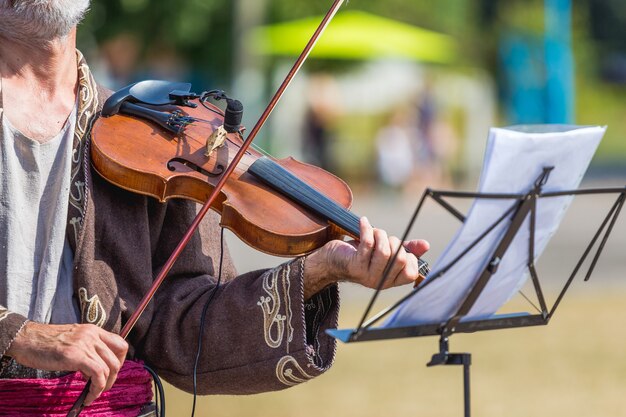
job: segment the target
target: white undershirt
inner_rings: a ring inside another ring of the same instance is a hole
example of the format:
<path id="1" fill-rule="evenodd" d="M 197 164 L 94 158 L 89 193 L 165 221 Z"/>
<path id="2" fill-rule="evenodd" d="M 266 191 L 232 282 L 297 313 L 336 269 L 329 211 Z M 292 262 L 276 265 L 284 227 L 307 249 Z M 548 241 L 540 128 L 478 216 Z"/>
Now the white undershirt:
<path id="1" fill-rule="evenodd" d="M 76 118 L 76 105 L 60 133 L 43 143 L 28 138 L 13 127 L 3 113 L 0 90 L 0 304 L 35 321 L 46 323 L 64 323 L 77 322 L 79 316 L 77 307 L 72 300 L 72 270 L 73 254 L 65 238 L 70 182 L 71 159 L 74 129 Z"/>

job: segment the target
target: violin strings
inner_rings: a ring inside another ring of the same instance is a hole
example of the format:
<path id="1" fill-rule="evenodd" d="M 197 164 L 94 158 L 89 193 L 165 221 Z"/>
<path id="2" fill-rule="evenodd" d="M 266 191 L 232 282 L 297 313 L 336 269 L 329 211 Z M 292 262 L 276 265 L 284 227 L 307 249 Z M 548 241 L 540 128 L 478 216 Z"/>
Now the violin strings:
<path id="1" fill-rule="evenodd" d="M 201 119 L 193 117 L 192 116 L 193 122 L 200 122 L 213 125 L 212 124 L 211 122 L 205 119 Z"/>
<path id="2" fill-rule="evenodd" d="M 266 151 L 264 149 L 253 143 L 252 142 L 251 146 L 253 149 L 265 156 L 266 156 L 270 157 L 271 155 Z M 193 121 L 204 123 L 211 125 L 214 124 L 210 121 L 205 119 L 201 119 L 193 117 Z M 242 141 L 246 141 L 242 134 L 241 132 L 237 132 L 238 135 Z M 227 139 L 227 140 L 236 146 L 240 146 L 238 144 L 234 143 L 232 139 L 228 138 Z"/>

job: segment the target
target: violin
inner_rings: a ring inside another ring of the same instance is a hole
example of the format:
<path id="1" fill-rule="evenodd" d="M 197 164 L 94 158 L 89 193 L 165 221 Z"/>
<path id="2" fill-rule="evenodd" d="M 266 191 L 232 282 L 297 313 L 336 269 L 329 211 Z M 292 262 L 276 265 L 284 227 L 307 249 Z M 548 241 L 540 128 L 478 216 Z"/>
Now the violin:
<path id="1" fill-rule="evenodd" d="M 93 125 L 91 133 L 91 158 L 94 169 L 107 180 L 124 189 L 156 198 L 163 203 L 171 198 L 183 198 L 205 203 L 245 142 L 240 125 L 243 108 L 239 102 L 226 97 L 224 93 L 217 90 L 201 94 L 191 93 L 191 84 L 160 81 L 141 81 L 117 92 L 104 103 L 102 115 Z M 296 256 L 305 254 L 320 247 L 330 240 L 346 235 L 359 239 L 359 216 L 349 211 L 353 198 L 351 190 L 343 180 L 318 167 L 289 158 L 277 160 L 251 147 L 246 150 L 210 207 L 220 213 L 222 225 L 255 249 L 277 256 Z M 209 98 L 225 99 L 228 103 L 225 111 L 209 102 Z M 420 260 L 420 274 L 427 275 L 427 262 Z"/>
<path id="2" fill-rule="evenodd" d="M 176 88 L 181 85 L 159 81 L 143 81 L 111 96 L 103 108 L 103 115 L 94 124 L 91 134 L 91 154 L 93 167 L 102 176 L 114 184 L 130 191 L 154 197 L 163 202 L 171 198 L 184 198 L 204 203 L 243 143 L 241 131 L 237 126 L 220 131 L 225 124 L 224 113 L 220 108 L 205 100 L 195 99 L 187 101 L 184 105 L 167 105 L 166 111 L 149 109 L 150 121 L 140 117 L 142 109 L 138 104 L 125 102 L 118 114 L 108 116 L 116 110 L 111 108 L 120 98 L 139 89 L 152 91 Z M 345 234 L 358 238 L 359 218 L 347 210 L 352 204 L 352 193 L 344 181 L 322 169 L 290 158 L 276 160 L 251 147 L 245 153 L 211 207 L 221 215 L 221 225 L 230 230 L 242 240 L 258 250 L 277 256 L 299 256 Z M 218 146 L 211 140 L 221 134 L 223 139 Z M 164 123 L 158 124 L 154 121 L 159 114 Z M 123 114 L 124 110 L 130 110 L 134 115 Z M 146 99 L 153 103 L 158 100 Z"/>

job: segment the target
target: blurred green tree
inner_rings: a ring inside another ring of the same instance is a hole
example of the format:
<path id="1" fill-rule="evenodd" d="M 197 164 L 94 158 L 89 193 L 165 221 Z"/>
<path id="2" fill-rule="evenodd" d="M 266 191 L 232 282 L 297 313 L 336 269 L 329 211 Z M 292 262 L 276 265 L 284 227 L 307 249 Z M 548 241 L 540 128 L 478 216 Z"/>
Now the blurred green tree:
<path id="1" fill-rule="evenodd" d="M 230 48 L 232 35 L 231 26 L 233 19 L 233 2 L 226 0 L 179 0 L 159 1 L 137 0 L 92 0 L 91 10 L 88 14 L 79 31 L 79 46 L 93 51 L 96 45 L 102 45 L 113 41 L 120 36 L 128 36 L 135 41 L 138 48 L 138 66 L 134 71 L 146 71 L 141 66 L 153 56 L 168 52 L 180 59 L 203 76 L 220 80 L 228 79 L 232 63 Z"/>
<path id="2" fill-rule="evenodd" d="M 123 36 L 131 37 L 136 42 L 139 66 L 135 71 L 145 72 L 145 67 L 152 57 L 168 51 L 178 57 L 200 75 L 223 83 L 229 81 L 232 73 L 234 57 L 233 45 L 235 37 L 236 3 L 245 0 L 92 0 L 92 7 L 79 32 L 79 46 L 85 50 L 95 50 L 97 45 L 103 45 Z M 422 1 L 388 0 L 384 2 L 376 0 L 354 0 L 343 5 L 343 9 L 358 9 L 426 28 L 454 35 L 459 39 L 472 39 L 467 34 L 474 31 L 473 19 L 470 15 L 475 8 L 472 3 L 464 0 L 440 0 L 434 8 L 431 2 Z M 282 0 L 265 0 L 267 4 L 260 12 L 264 16 L 257 16 L 256 21 L 263 23 L 286 21 L 307 16 L 324 14 L 331 4 L 331 0 L 286 1 Z"/>
<path id="3" fill-rule="evenodd" d="M 79 31 L 79 46 L 87 55 L 108 53 L 119 58 L 127 72 L 116 81 L 122 83 L 151 75 L 160 61 L 177 62 L 187 71 L 181 77 L 203 87 L 227 87 L 233 78 L 235 65 L 247 65 L 241 58 L 243 49 L 237 42 L 249 21 L 259 24 L 287 21 L 308 16 L 325 14 L 332 0 L 285 1 L 280 0 L 93 0 L 91 10 Z M 626 43 L 624 28 L 626 13 L 622 0 L 574 0 L 574 45 L 577 64 L 577 123 L 605 123 L 611 126 L 599 154 L 620 160 L 626 153 L 626 141 L 622 140 L 624 128 L 624 68 Z M 460 62 L 488 69 L 497 79 L 498 73 L 496 54 L 499 37 L 503 28 L 519 27 L 541 36 L 543 29 L 543 0 L 441 0 L 437 1 L 377 0 L 352 0 L 343 5 L 344 10 L 357 9 L 455 36 L 460 44 Z M 351 64 L 346 62 L 316 62 L 306 63 L 313 68 L 341 69 Z M 251 18 L 242 19 L 241 14 L 256 14 Z M 608 85 L 602 78 L 613 83 Z"/>

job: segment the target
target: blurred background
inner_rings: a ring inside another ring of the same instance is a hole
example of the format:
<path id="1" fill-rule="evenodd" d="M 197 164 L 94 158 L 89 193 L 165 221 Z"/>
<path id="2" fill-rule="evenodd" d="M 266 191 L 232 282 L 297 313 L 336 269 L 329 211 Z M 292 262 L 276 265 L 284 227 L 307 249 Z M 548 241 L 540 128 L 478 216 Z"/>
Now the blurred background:
<path id="1" fill-rule="evenodd" d="M 425 187 L 460 190 L 475 190 L 489 127 L 528 123 L 570 123 L 609 126 L 585 180 L 585 186 L 624 186 L 626 182 L 626 4 L 621 0 L 352 0 L 343 6 L 259 136 L 257 143 L 276 157 L 292 156 L 321 166 L 345 179 L 355 191 L 355 211 L 394 234 L 400 234 Z M 250 129 L 330 5 L 330 0 L 285 1 L 271 0 L 92 0 L 91 10 L 79 30 L 79 44 L 99 82 L 113 89 L 147 78 L 193 82 L 193 91 L 221 88 L 245 104 L 244 124 Z M 550 326 L 536 329 L 510 330 L 453 337 L 451 349 L 473 352 L 473 411 L 475 415 L 626 416 L 622 398 L 626 388 L 626 331 L 620 320 L 626 312 L 626 220 L 620 218 L 591 282 L 583 284 L 579 279 Z M 336 365 L 326 376 L 283 392 L 247 397 L 207 397 L 200 400 L 196 416 L 306 416 L 319 414 L 353 416 L 462 416 L 461 369 L 431 369 L 424 366 L 437 348 L 436 338 L 338 346 Z M 614 197 L 577 198 L 539 266 L 540 275 L 547 280 L 551 301 L 612 204 Z M 412 234 L 432 242 L 431 259 L 435 260 L 459 225 L 436 206 L 427 206 Z M 342 285 L 342 327 L 355 326 L 372 292 Z M 230 248 L 241 271 L 275 265 L 283 260 L 259 254 L 229 235 Z M 191 411 L 191 397 L 169 386 L 167 399 L 170 414 L 185 415 Z M 533 309 L 522 301 L 512 300 L 511 310 Z M 400 292 L 394 290 L 383 297 L 382 304 L 398 298 Z"/>

